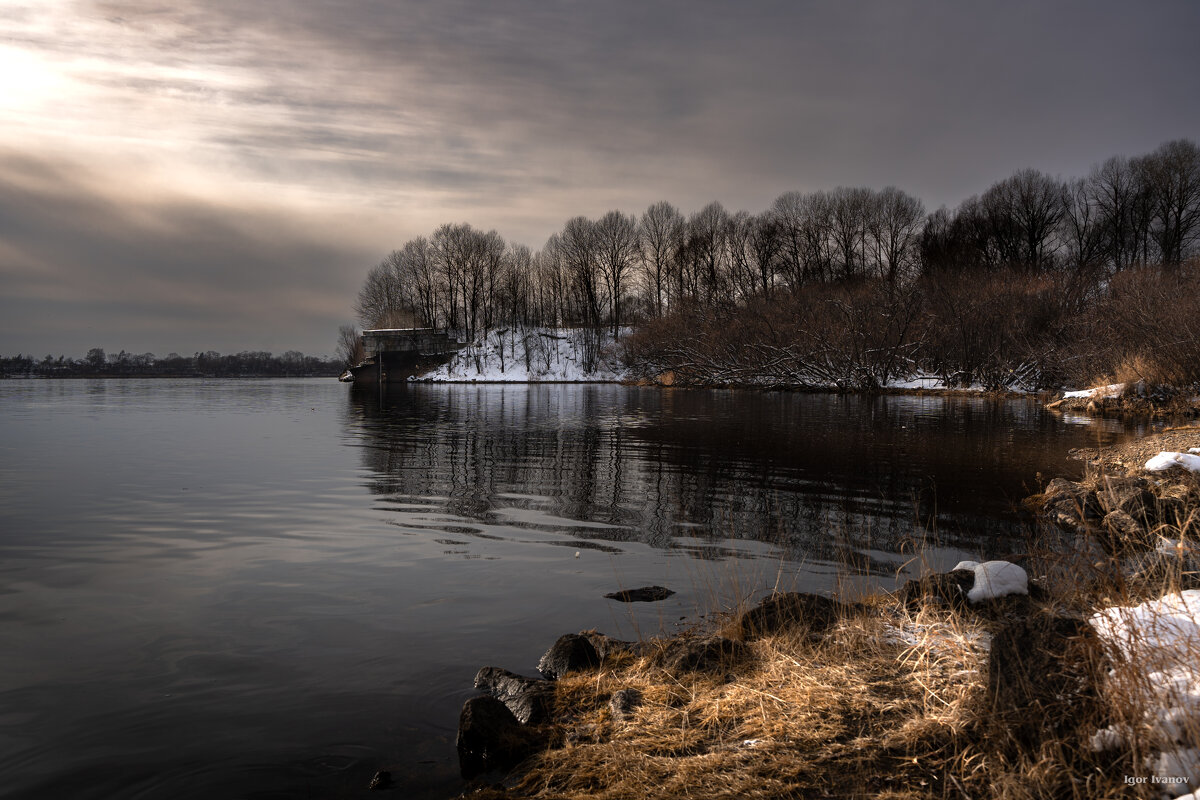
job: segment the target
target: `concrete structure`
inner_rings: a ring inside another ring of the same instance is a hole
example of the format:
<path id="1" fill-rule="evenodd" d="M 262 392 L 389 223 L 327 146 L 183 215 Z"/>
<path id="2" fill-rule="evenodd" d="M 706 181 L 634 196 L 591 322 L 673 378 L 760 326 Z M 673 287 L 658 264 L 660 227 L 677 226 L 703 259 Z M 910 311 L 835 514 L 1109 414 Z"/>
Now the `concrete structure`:
<path id="1" fill-rule="evenodd" d="M 464 346 L 451 331 L 445 329 L 423 328 L 390 328 L 363 330 L 362 337 L 365 354 L 364 361 L 351 369 L 355 384 L 368 384 L 406 381 L 408 377 L 443 363 L 452 355 Z"/>

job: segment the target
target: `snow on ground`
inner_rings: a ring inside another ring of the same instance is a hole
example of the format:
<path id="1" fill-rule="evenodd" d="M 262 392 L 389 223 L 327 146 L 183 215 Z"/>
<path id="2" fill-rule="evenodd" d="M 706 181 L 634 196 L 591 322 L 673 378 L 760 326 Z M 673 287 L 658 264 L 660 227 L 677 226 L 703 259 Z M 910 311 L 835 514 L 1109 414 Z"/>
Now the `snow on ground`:
<path id="1" fill-rule="evenodd" d="M 941 389 L 945 388 L 945 383 L 937 376 L 919 374 L 905 379 L 896 379 L 887 383 L 887 388 L 892 389 L 904 390 L 927 389 Z"/>
<path id="2" fill-rule="evenodd" d="M 1146 758 L 1145 769 L 1167 797 L 1175 797 L 1200 784 L 1200 679 L 1200 590 L 1186 590 L 1130 607 L 1115 607 L 1099 611 L 1089 620 L 1099 637 L 1116 651 L 1123 659 L 1110 674 L 1110 691 L 1141 709 L 1140 723 L 1148 732 L 1153 753 Z M 1117 725 L 1097 731 L 1091 742 L 1095 750 L 1116 749 L 1130 744 L 1127 732 Z M 1167 779 L 1187 779 L 1170 784 Z"/>
<path id="3" fill-rule="evenodd" d="M 507 328 L 489 332 L 482 340 L 478 340 L 456 353 L 448 363 L 412 380 L 438 382 L 609 382 L 623 380 L 627 375 L 615 356 L 615 343 L 610 333 L 599 334 L 590 329 Z"/>
<path id="4" fill-rule="evenodd" d="M 1125 387 L 1125 383 L 1118 383 L 1083 390 L 1064 392 L 1064 399 L 1073 398 L 1085 398 L 1096 399 L 1121 395 Z"/>
<path id="5" fill-rule="evenodd" d="M 1146 471 L 1163 471 L 1175 466 L 1181 466 L 1193 472 L 1200 472 L 1200 455 L 1192 454 L 1197 448 L 1193 448 L 1187 453 L 1163 451 L 1146 462 L 1145 467 Z"/>
<path id="6" fill-rule="evenodd" d="M 967 596 L 970 603 L 974 604 L 987 600 L 1014 594 L 1028 594 L 1028 576 L 1024 569 L 1017 565 L 1007 561 L 989 561 L 977 564 L 973 562 L 961 562 L 965 564 L 971 564 L 975 574 L 975 581 Z"/>

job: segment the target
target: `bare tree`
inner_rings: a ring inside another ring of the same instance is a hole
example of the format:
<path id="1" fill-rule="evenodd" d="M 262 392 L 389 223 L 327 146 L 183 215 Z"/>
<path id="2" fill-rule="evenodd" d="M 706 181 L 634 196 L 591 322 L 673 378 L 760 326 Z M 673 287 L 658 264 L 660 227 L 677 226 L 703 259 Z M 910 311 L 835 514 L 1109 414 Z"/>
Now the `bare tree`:
<path id="1" fill-rule="evenodd" d="M 336 354 L 337 358 L 348 368 L 356 365 L 364 359 L 364 353 L 362 341 L 354 325 L 343 325 L 339 327 Z"/>
<path id="2" fill-rule="evenodd" d="M 775 213 L 769 210 L 751 219 L 749 235 L 749 245 L 757 272 L 758 287 L 763 294 L 770 294 L 774 288 L 776 276 L 780 270 L 784 247 L 783 229 Z"/>
<path id="3" fill-rule="evenodd" d="M 638 236 L 640 247 L 640 257 L 644 282 L 650 294 L 650 304 L 656 316 L 662 316 L 667 301 L 672 274 L 678 267 L 678 260 L 683 238 L 684 219 L 681 213 L 668 202 L 663 201 L 650 206 L 641 216 L 638 226 Z"/>
<path id="4" fill-rule="evenodd" d="M 567 222 L 559 238 L 559 248 L 570 277 L 571 290 L 576 294 L 586 325 L 599 326 L 603 318 L 599 257 L 595 223 L 582 216 L 578 216 Z"/>
<path id="5" fill-rule="evenodd" d="M 628 278 L 631 274 L 637 261 L 639 251 L 636 219 L 632 215 L 626 216 L 617 211 L 609 211 L 594 226 L 599 269 L 608 295 L 608 305 L 613 333 L 615 337 L 622 322 L 622 298 Z"/>
<path id="6" fill-rule="evenodd" d="M 871 191 L 865 188 L 839 187 L 831 193 L 831 232 L 834 248 L 840 261 L 841 278 L 849 279 L 862 275 L 864 271 L 864 245 L 867 234 L 867 217 L 871 202 Z"/>
<path id="7" fill-rule="evenodd" d="M 403 257 L 401 251 L 394 251 L 369 271 L 366 280 L 360 289 L 355 306 L 355 312 L 361 326 L 365 329 L 411 326 L 413 321 L 411 298 L 406 292 L 402 274 Z"/>
<path id="8" fill-rule="evenodd" d="M 914 264 L 917 254 L 917 247 L 925 217 L 924 207 L 921 201 L 890 185 L 874 196 L 867 222 L 867 229 L 872 242 L 879 276 L 894 284 L 908 273 Z"/>
<path id="9" fill-rule="evenodd" d="M 1134 262 L 1136 247 L 1134 240 L 1134 206 L 1139 188 L 1138 173 L 1130 159 L 1122 156 L 1113 156 L 1091 172 L 1087 184 L 1099 214 L 1097 224 L 1101 231 L 1108 258 L 1114 270 L 1121 270 Z"/>
<path id="10" fill-rule="evenodd" d="M 1024 169 L 991 187 L 982 197 L 982 202 L 991 223 L 991 231 L 1003 262 L 1021 266 L 1034 272 L 1044 272 L 1053 267 L 1057 247 L 1056 230 L 1064 212 L 1062 201 L 1062 183 L 1034 169 Z"/>
<path id="11" fill-rule="evenodd" d="M 1162 145 L 1147 158 L 1147 172 L 1154 198 L 1153 205 L 1154 212 L 1152 234 L 1160 251 L 1162 262 L 1167 265 L 1178 266 L 1192 245 L 1200 236 L 1200 148 L 1191 140 L 1175 140 Z"/>
<path id="12" fill-rule="evenodd" d="M 728 274 L 727 263 L 727 238 L 730 216 L 720 203 L 714 201 L 689 217 L 687 224 L 687 236 L 692 263 L 697 276 L 701 298 L 710 305 L 727 294 L 725 286 Z"/>

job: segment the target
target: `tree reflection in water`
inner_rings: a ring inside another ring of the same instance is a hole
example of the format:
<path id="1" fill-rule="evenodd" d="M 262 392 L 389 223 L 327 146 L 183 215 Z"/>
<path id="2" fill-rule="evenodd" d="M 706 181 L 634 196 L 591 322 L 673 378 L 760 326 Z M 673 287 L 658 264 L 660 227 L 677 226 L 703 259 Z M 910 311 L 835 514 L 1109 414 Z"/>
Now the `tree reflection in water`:
<path id="1" fill-rule="evenodd" d="M 502 536 L 514 528 L 547 535 L 545 545 L 618 548 L 623 541 L 682 550 L 704 560 L 769 553 L 789 560 L 846 564 L 870 572 L 891 573 L 913 550 L 915 540 L 935 538 L 940 545 L 989 556 L 1012 549 L 1027 527 L 1017 501 L 1031 490 L 1038 470 L 1078 471 L 1066 461 L 1068 448 L 1121 436 L 1120 425 L 1083 429 L 1048 413 L 1032 401 L 934 396 L 847 396 L 726 390 L 703 391 L 597 385 L 421 385 L 355 394 L 349 406 L 344 435 L 360 444 L 369 488 L 403 527 L 478 537 Z M 741 541 L 771 546 L 743 549 Z"/>

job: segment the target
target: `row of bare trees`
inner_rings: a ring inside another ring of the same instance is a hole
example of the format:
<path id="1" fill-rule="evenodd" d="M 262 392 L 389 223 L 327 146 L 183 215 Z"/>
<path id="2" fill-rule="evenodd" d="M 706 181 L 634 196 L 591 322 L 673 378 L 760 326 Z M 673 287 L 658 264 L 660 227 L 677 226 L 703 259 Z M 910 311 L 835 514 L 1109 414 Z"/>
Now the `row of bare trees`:
<path id="1" fill-rule="evenodd" d="M 687 218 L 667 201 L 651 205 L 639 218 L 613 210 L 596 220 L 574 216 L 535 253 L 523 246 L 507 244 L 495 231 L 481 231 L 467 224 L 443 224 L 430 237 L 415 237 L 371 269 L 359 294 L 356 312 L 362 327 L 449 327 L 471 336 L 500 324 L 620 326 L 660 316 L 681 302 L 722 303 L 810 283 L 876 277 L 895 283 L 915 273 L 924 212 L 921 201 L 891 187 L 881 190 L 839 188 L 831 192 L 785 193 L 763 214 L 732 213 L 715 201 Z"/>
<path id="2" fill-rule="evenodd" d="M 1149 264 L 1180 265 L 1195 248 L 1200 235 L 1200 148 L 1188 139 L 1167 142 L 1149 155 L 1133 158 L 1113 156 L 1084 177 L 1065 182 L 1031 169 L 1020 171 L 960 205 L 954 213 L 941 208 L 927 219 L 921 237 L 920 256 L 925 269 L 946 269 L 1019 267 L 1032 274 L 1060 270 L 1102 271 L 1111 274 L 1131 266 Z"/>
<path id="3" fill-rule="evenodd" d="M 809 375 L 838 374 L 837 382 L 868 386 L 892 375 L 918 348 L 940 373 L 993 383 L 1019 372 L 1048 380 L 1063 370 L 1035 357 L 1037 349 L 1062 351 L 1064 321 L 1098 306 L 1120 272 L 1154 263 L 1177 269 L 1200 245 L 1200 147 L 1177 139 L 1142 157 L 1111 157 L 1085 177 L 1065 181 L 1031 169 L 1018 171 L 952 210 L 941 208 L 928 215 L 920 200 L 898 189 L 839 188 L 829 191 L 783 193 L 763 213 L 731 212 L 715 201 L 687 216 L 668 202 L 654 203 L 638 217 L 613 210 L 596 219 L 574 216 L 536 252 L 466 224 L 443 224 L 431 236 L 414 238 L 370 270 L 355 307 L 363 328 L 420 326 L 455 329 L 471 340 L 499 326 L 585 327 L 610 332 L 675 316 L 693 325 L 755 311 L 778 336 L 785 329 L 824 356 L 794 360 Z M 879 351 L 860 335 L 856 345 L 833 328 L 872 329 L 880 319 L 903 332 L 895 358 L 885 359 L 883 370 L 847 366 L 846 353 Z M 1020 324 L 1019 347 L 969 321 L 987 318 L 992 330 L 1005 329 L 1003 315 L 1030 317 Z M 922 313 L 922 341 L 937 340 L 937 347 L 905 345 Z M 771 307 L 788 309 L 802 327 L 783 325 Z M 983 351 L 1007 348 L 1003 357 Z"/>

